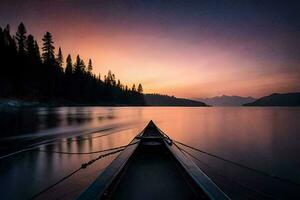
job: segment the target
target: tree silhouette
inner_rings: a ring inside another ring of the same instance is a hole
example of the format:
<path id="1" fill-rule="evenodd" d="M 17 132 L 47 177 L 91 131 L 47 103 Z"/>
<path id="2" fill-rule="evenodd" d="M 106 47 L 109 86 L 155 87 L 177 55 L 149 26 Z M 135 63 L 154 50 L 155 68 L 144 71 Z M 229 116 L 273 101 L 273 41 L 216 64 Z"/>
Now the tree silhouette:
<path id="1" fill-rule="evenodd" d="M 69 77 L 72 75 L 73 71 L 73 66 L 71 56 L 69 53 L 66 60 L 66 65 L 65 72 L 66 76 L 70 76 Z"/>
<path id="2" fill-rule="evenodd" d="M 139 84 L 138 87 L 137 92 L 139 93 L 143 93 L 143 88 L 141 84 Z"/>
<path id="3" fill-rule="evenodd" d="M 116 86 L 121 89 L 122 89 L 122 86 L 120 80 L 118 78 L 117 85 Z"/>
<path id="4" fill-rule="evenodd" d="M 23 71 L 23 80 L 24 82 L 22 83 L 24 88 L 22 90 L 26 92 L 28 94 L 34 95 L 38 95 L 39 92 L 37 88 L 39 84 L 39 80 L 38 82 L 40 63 L 41 65 L 39 49 L 37 45 L 37 43 L 32 35 L 28 35 L 26 42 L 26 50 L 27 48 L 26 56 L 27 54 L 25 61 L 24 61 L 27 65 L 27 69 Z"/>
<path id="5" fill-rule="evenodd" d="M 89 58 L 88 67 L 88 72 L 91 73 L 92 73 L 93 68 L 92 64 L 92 60 L 90 59 Z"/>
<path id="6" fill-rule="evenodd" d="M 38 45 L 37 41 L 35 41 L 34 53 L 35 59 L 40 65 L 41 61 L 40 49 Z"/>
<path id="7" fill-rule="evenodd" d="M 75 64 L 74 65 L 74 74 L 78 76 L 82 74 L 83 72 L 84 66 L 83 66 L 84 64 L 79 55 L 77 55 Z"/>
<path id="8" fill-rule="evenodd" d="M 81 59 L 80 66 L 82 75 L 83 74 L 85 74 L 86 70 L 86 66 L 84 62 L 85 61 Z"/>
<path id="9" fill-rule="evenodd" d="M 54 52 L 55 48 L 51 32 L 46 32 L 42 39 L 43 43 L 42 48 L 42 58 L 38 44 L 33 35 L 26 36 L 27 31 L 23 22 L 19 25 L 15 36 L 11 35 L 9 24 L 3 30 L 0 26 L 0 54 L 1 58 L 0 73 L 0 97 L 25 98 L 29 100 L 36 100 L 46 102 L 60 102 L 83 103 L 107 105 L 117 104 L 136 105 L 144 105 L 144 101 L 142 93 L 142 87 L 140 84 L 137 91 L 134 84 L 131 91 L 127 86 L 123 86 L 120 80 L 116 78 L 115 74 L 110 71 L 105 75 L 102 81 L 101 76 L 93 74 L 93 67 L 92 60 L 89 58 L 87 67 L 82 59 L 77 55 L 74 65 L 70 53 L 66 59 L 65 71 L 62 70 L 64 65 L 63 53 L 59 46 L 56 57 Z"/>
<path id="10" fill-rule="evenodd" d="M 18 43 L 18 51 L 21 55 L 25 54 L 26 37 L 26 32 L 27 32 L 25 27 L 23 23 L 19 23 L 21 24 L 19 25 L 16 33 L 16 39 Z"/>
<path id="11" fill-rule="evenodd" d="M 27 49 L 27 53 L 28 57 L 33 64 L 40 64 L 41 62 L 39 47 L 36 41 L 35 41 L 33 36 L 32 35 L 28 35 L 26 42 Z"/>
<path id="12" fill-rule="evenodd" d="M 34 37 L 32 35 L 28 35 L 26 45 L 27 43 L 26 47 L 27 45 L 27 53 L 30 57 L 31 56 L 34 54 L 35 44 Z"/>
<path id="13" fill-rule="evenodd" d="M 43 44 L 42 51 L 43 49 L 42 57 L 45 64 L 51 64 L 53 65 L 55 61 L 54 51 L 55 47 L 53 45 L 52 34 L 50 32 L 46 32 L 42 40 L 43 40 Z"/>
<path id="14" fill-rule="evenodd" d="M 63 67 L 62 69 L 63 63 L 63 57 L 62 52 L 60 46 L 59 48 L 56 60 L 58 66 L 63 72 Z"/>
<path id="15" fill-rule="evenodd" d="M 134 83 L 132 87 L 132 92 L 136 92 L 136 87 Z"/>

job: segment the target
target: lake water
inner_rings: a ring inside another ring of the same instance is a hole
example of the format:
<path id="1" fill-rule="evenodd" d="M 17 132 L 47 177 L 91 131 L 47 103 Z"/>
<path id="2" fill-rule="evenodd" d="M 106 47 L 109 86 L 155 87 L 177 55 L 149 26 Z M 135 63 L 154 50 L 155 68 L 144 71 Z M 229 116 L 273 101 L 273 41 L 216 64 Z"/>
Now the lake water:
<path id="1" fill-rule="evenodd" d="M 199 148 L 203 150 L 260 170 L 300 183 L 300 108 L 284 108 L 270 107 L 266 108 L 252 107 L 158 107 L 60 107 L 58 108 L 43 108 L 29 109 L 1 112 L 0 117 L 0 155 L 11 153 L 29 146 L 38 148 L 33 150 L 20 153 L 0 160 L 0 189 L 1 199 L 27 199 L 79 167 L 83 163 L 95 158 L 98 154 L 84 155 L 76 155 L 51 153 L 42 151 L 90 152 L 128 144 L 136 134 L 141 131 L 151 119 L 165 132 L 174 139 Z M 201 160 L 195 162 L 224 192 L 234 199 L 264 199 L 268 198 L 295 199 L 300 199 L 300 187 L 246 170 L 196 152 L 189 151 Z M 40 199 L 72 199 L 86 188 L 117 155 L 113 155 L 97 162 L 85 169 L 80 171 L 48 192 L 40 196 Z"/>

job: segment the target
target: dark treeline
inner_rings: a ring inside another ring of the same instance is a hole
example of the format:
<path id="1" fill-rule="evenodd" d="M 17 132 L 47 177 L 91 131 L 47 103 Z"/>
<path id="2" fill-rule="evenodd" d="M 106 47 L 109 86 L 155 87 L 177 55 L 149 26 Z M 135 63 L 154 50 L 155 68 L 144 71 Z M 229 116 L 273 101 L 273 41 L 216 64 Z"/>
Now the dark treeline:
<path id="1" fill-rule="evenodd" d="M 114 104 L 137 105 L 144 105 L 143 89 L 141 84 L 130 87 L 123 85 L 120 80 L 117 80 L 114 74 L 110 71 L 103 77 L 93 74 L 93 67 L 91 58 L 86 65 L 79 55 L 73 59 L 69 54 L 64 60 L 62 51 L 60 47 L 56 50 L 51 32 L 46 32 L 43 37 L 42 42 L 41 53 L 37 42 L 33 35 L 27 34 L 27 30 L 22 22 L 18 27 L 17 31 L 14 36 L 11 34 L 9 24 L 4 29 L 0 28 L 0 97 L 5 98 L 18 98 L 22 99 L 44 101 L 44 102 L 51 101 L 88 104 Z"/>
<path id="2" fill-rule="evenodd" d="M 151 106 L 188 106 L 192 107 L 207 106 L 205 103 L 188 99 L 182 98 L 177 98 L 173 96 L 164 95 L 156 94 L 145 94 L 144 96 L 145 104 Z"/>

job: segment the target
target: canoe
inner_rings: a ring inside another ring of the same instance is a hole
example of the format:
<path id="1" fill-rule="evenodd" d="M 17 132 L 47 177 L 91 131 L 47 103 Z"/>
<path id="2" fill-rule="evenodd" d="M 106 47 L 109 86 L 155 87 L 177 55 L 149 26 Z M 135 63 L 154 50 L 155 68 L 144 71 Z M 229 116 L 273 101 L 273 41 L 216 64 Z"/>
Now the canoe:
<path id="1" fill-rule="evenodd" d="M 121 199 L 133 200 L 140 199 L 144 200 L 167 199 L 177 200 L 200 199 L 229 199 L 227 195 L 207 176 L 200 170 L 198 166 L 175 145 L 170 138 L 165 135 L 151 120 L 143 131 L 134 138 L 131 142 L 96 179 L 77 199 L 82 200 L 107 199 Z"/>

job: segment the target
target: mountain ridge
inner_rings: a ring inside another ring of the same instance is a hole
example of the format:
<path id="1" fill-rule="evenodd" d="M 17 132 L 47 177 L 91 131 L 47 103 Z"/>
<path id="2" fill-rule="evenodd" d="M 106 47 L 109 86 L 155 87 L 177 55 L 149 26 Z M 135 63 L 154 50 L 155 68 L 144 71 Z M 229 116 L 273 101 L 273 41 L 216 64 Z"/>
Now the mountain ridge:
<path id="1" fill-rule="evenodd" d="M 253 102 L 244 104 L 244 106 L 300 106 L 300 92 L 296 93 L 274 93 L 270 95 L 262 97 Z"/>
<path id="2" fill-rule="evenodd" d="M 227 95 L 223 95 L 221 96 L 217 96 L 209 98 L 196 98 L 194 99 L 205 103 L 209 105 L 216 106 L 241 106 L 247 103 L 249 103 L 255 101 L 256 99 L 250 96 L 246 97 L 239 96 L 235 95 L 231 96 Z"/>

